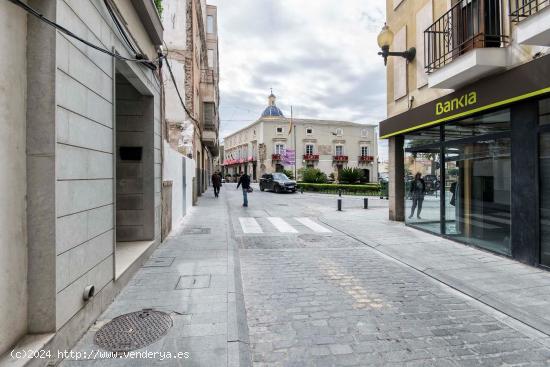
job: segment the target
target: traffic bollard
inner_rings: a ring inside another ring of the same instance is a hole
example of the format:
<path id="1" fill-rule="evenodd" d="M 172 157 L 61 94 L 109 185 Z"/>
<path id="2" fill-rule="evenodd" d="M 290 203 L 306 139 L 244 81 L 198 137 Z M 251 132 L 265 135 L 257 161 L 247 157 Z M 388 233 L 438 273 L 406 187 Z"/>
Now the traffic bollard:
<path id="1" fill-rule="evenodd" d="M 342 199 L 337 199 L 337 209 L 338 211 L 342 211 Z"/>
<path id="2" fill-rule="evenodd" d="M 364 209 L 368 209 L 368 198 L 364 198 Z"/>
<path id="3" fill-rule="evenodd" d="M 301 194 L 305 193 L 304 192 L 304 190 L 302 186 L 300 189 Z"/>

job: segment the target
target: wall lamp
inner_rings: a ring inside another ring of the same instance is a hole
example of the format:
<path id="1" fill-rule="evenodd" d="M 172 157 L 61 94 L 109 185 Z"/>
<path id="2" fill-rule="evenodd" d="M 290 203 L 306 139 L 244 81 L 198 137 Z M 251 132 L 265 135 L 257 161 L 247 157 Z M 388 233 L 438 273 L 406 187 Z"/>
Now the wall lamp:
<path id="1" fill-rule="evenodd" d="M 416 48 L 412 47 L 405 51 L 401 52 L 390 52 L 389 50 L 394 38 L 394 34 L 385 23 L 382 29 L 377 38 L 378 44 L 382 51 L 377 53 L 384 58 L 384 65 L 386 65 L 388 56 L 400 56 L 404 58 L 409 62 L 415 59 L 416 52 Z"/>

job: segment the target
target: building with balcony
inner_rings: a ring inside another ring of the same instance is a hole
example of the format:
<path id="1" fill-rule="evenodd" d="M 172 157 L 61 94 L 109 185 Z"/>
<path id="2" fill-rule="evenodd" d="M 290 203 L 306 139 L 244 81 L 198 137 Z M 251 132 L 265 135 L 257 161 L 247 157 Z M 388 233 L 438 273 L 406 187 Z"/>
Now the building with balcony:
<path id="1" fill-rule="evenodd" d="M 380 137 L 389 140 L 390 218 L 438 235 L 514 258 L 525 263 L 538 266 L 550 266 L 550 74 L 550 0 L 458 0 L 446 1 L 424 0 L 387 0 L 387 24 L 393 35 L 390 51 L 401 51 L 416 47 L 416 56 L 412 61 L 399 57 L 389 57 L 387 67 L 387 120 L 380 122 Z M 429 189 L 424 199 L 421 215 L 412 214 L 413 202 L 408 194 L 412 177 L 417 171 L 423 175 Z"/>
<path id="2" fill-rule="evenodd" d="M 208 4 L 203 0 L 164 0 L 164 33 L 167 54 L 180 94 L 171 83 L 166 83 L 166 110 L 165 114 L 170 146 L 193 160 L 196 167 L 194 189 L 194 200 L 206 190 L 219 152 L 219 71 L 217 21 L 217 7 Z M 186 109 L 181 107 L 180 96 L 184 101 Z M 169 79 L 170 75 L 166 72 L 164 78 Z"/>
<path id="3" fill-rule="evenodd" d="M 231 175 L 236 175 L 241 171 L 250 174 L 253 180 L 258 180 L 263 174 L 281 171 L 285 169 L 296 170 L 306 167 L 313 167 L 319 169 L 328 175 L 333 174 L 337 179 L 339 171 L 345 167 L 356 167 L 363 170 L 365 181 L 376 182 L 378 177 L 377 158 L 377 143 L 376 126 L 351 122 L 341 121 L 290 118 L 284 115 L 280 108 L 276 106 L 276 97 L 271 93 L 268 98 L 268 104 L 258 120 L 247 126 L 224 138 L 224 173 Z M 286 160 L 285 155 L 286 150 L 295 151 L 295 159 Z"/>

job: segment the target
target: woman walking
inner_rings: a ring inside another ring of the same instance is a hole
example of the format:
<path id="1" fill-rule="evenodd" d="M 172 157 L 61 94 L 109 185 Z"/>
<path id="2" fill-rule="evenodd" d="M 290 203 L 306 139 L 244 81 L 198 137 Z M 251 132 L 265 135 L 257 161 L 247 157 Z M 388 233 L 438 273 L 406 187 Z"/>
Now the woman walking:
<path id="1" fill-rule="evenodd" d="M 415 179 L 411 183 L 410 190 L 410 194 L 412 198 L 413 202 L 409 219 L 413 217 L 415 209 L 417 208 L 417 219 L 421 219 L 420 215 L 422 210 L 422 206 L 426 189 L 426 185 L 424 180 L 421 176 L 420 172 L 415 174 Z"/>

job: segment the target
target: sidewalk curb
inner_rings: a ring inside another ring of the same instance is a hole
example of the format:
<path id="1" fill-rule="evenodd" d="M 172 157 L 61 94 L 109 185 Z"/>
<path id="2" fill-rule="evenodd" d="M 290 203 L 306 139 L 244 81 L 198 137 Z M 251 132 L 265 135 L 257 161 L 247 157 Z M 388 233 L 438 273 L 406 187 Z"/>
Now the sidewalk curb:
<path id="1" fill-rule="evenodd" d="M 228 248 L 227 258 L 228 284 L 227 294 L 228 298 L 227 311 L 227 348 L 227 366 L 234 367 L 252 367 L 252 362 L 249 341 L 249 334 L 246 310 L 243 292 L 241 271 L 238 242 L 235 239 L 235 235 L 230 216 L 229 206 L 226 205 L 226 211 L 228 220 L 227 224 L 226 233 Z M 228 203 L 226 197 L 226 204 Z"/>

